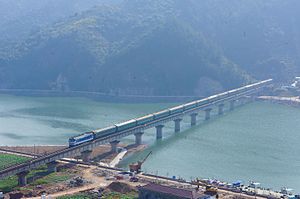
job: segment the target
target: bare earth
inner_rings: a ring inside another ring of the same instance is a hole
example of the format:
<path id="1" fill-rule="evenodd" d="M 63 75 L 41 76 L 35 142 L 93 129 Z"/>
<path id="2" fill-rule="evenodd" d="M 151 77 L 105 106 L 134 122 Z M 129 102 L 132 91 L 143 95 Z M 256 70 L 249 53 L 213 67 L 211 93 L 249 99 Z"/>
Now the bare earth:
<path id="1" fill-rule="evenodd" d="M 87 167 L 83 167 L 82 172 L 82 177 L 86 180 L 91 182 L 83 186 L 74 188 L 71 188 L 67 190 L 52 194 L 50 194 L 52 198 L 55 198 L 61 196 L 70 195 L 89 190 L 94 189 L 101 187 L 105 187 L 109 185 L 111 183 L 108 181 L 106 181 L 104 177 L 100 177 L 96 176 L 92 173 L 92 170 L 96 168 L 95 166 L 91 166 Z M 40 197 L 31 197 L 34 199 L 39 199 L 42 197 L 38 196 Z"/>
<path id="2" fill-rule="evenodd" d="M 81 176 L 86 182 L 83 186 L 72 188 L 68 187 L 67 183 L 65 182 L 52 185 L 43 189 L 46 193 L 50 194 L 53 199 L 60 196 L 76 194 L 77 193 L 101 188 L 106 188 L 110 183 L 117 180 L 109 181 L 111 180 L 106 180 L 104 176 L 107 175 L 114 176 L 118 174 L 114 171 L 109 169 L 98 168 L 97 166 L 92 166 L 78 165 L 72 170 L 77 171 L 76 175 Z M 67 146 L 15 146 L 11 147 L 0 147 L 1 148 L 23 152 L 27 153 L 38 154 L 42 155 L 56 151 L 64 148 Z M 178 187 L 187 186 L 191 186 L 184 183 L 180 183 L 172 182 L 168 180 L 150 177 L 148 176 L 138 175 L 140 179 L 139 183 L 131 182 L 127 179 L 122 180 L 118 180 L 134 187 L 145 184 L 151 182 L 155 182 L 160 181 L 160 183 L 172 184 Z M 103 145 L 94 149 L 92 154 L 92 158 L 99 159 L 103 161 L 109 162 L 117 155 L 110 152 L 110 145 Z M 255 198 L 250 196 L 221 190 L 219 190 L 219 198 L 229 199 L 234 198 Z M 145 149 L 147 145 L 141 145 L 137 147 L 133 145 L 126 147 L 128 151 L 128 154 Z M 41 197 L 30 197 L 37 199 Z M 125 146 L 120 144 L 120 147 L 125 147 Z"/>

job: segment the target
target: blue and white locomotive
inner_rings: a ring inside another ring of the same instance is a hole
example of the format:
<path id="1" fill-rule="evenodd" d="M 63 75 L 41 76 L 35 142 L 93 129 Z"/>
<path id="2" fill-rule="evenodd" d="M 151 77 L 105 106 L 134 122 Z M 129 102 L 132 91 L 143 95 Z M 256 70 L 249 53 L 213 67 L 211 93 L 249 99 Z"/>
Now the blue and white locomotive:
<path id="1" fill-rule="evenodd" d="M 85 133 L 77 136 L 75 136 L 69 139 L 69 147 L 76 146 L 86 142 L 112 135 L 115 133 L 127 130 L 133 128 L 146 125 L 151 122 L 173 115 L 180 114 L 186 111 L 203 106 L 208 104 L 215 103 L 227 97 L 240 94 L 246 92 L 250 89 L 254 89 L 258 88 L 262 85 L 266 85 L 271 83 L 272 79 L 271 79 L 245 86 L 243 87 L 219 94 L 211 96 L 207 98 L 191 102 L 171 108 L 167 109 L 151 114 L 138 118 L 134 119 L 121 123 L 115 124 L 115 125 Z"/>
<path id="2" fill-rule="evenodd" d="M 69 147 L 71 147 L 82 144 L 83 143 L 94 140 L 95 138 L 94 133 L 90 132 L 86 132 L 86 133 L 76 136 L 69 138 Z"/>

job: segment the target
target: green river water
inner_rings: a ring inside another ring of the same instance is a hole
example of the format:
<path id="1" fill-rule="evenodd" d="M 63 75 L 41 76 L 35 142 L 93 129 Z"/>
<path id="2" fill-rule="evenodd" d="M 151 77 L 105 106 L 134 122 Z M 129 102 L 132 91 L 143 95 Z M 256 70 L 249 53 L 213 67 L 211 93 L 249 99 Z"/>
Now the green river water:
<path id="1" fill-rule="evenodd" d="M 168 176 L 178 176 L 188 179 L 197 177 L 210 178 L 215 178 L 226 181 L 242 180 L 246 183 L 250 180 L 258 181 L 265 187 L 279 189 L 285 186 L 293 188 L 296 192 L 300 193 L 300 109 L 291 107 L 263 102 L 256 102 L 236 109 L 232 112 L 226 111 L 224 115 L 220 117 L 214 116 L 210 122 L 203 122 L 204 113 L 199 114 L 197 127 L 190 128 L 190 118 L 186 117 L 182 123 L 182 132 L 177 134 L 173 132 L 174 125 L 171 121 L 164 129 L 164 140 L 155 142 L 155 129 L 148 129 L 143 136 L 143 142 L 149 145 L 148 149 L 124 159 L 120 166 L 125 167 L 131 162 L 142 159 L 150 151 L 154 152 L 143 166 L 143 170 L 150 173 Z M 0 95 L 0 145 L 31 145 L 36 144 L 49 145 L 66 144 L 69 136 L 93 129 L 107 126 L 114 123 L 162 109 L 174 104 L 140 104 L 102 103 L 83 98 L 68 98 L 26 97 L 6 95 Z M 134 137 L 130 136 L 121 141 L 129 143 L 134 142 Z M 211 114 L 216 115 L 215 111 Z"/>

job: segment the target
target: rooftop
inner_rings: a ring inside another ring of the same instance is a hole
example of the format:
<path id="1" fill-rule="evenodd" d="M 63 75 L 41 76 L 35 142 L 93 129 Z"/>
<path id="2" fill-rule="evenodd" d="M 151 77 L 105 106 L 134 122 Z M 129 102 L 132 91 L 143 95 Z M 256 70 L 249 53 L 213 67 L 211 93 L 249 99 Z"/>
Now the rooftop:
<path id="1" fill-rule="evenodd" d="M 183 189 L 166 186 L 152 183 L 149 184 L 145 185 L 140 187 L 140 189 L 148 190 L 150 191 L 162 193 L 179 197 L 184 198 L 188 198 L 195 199 L 202 198 L 206 195 L 198 193 L 194 190 Z"/>

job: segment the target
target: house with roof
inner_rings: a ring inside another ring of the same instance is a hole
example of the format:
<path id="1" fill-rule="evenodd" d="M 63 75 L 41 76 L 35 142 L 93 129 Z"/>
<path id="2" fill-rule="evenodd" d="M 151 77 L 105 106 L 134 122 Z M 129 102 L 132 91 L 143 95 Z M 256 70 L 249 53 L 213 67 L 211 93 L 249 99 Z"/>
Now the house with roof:
<path id="1" fill-rule="evenodd" d="M 211 196 L 195 191 L 197 190 L 191 189 L 184 189 L 172 187 L 167 186 L 158 184 L 151 183 L 146 185 L 138 187 L 139 195 L 139 199 L 207 199 L 211 198 Z"/>

